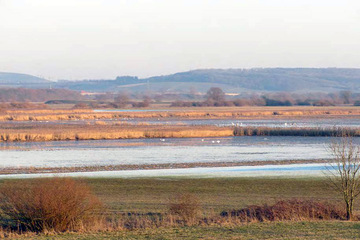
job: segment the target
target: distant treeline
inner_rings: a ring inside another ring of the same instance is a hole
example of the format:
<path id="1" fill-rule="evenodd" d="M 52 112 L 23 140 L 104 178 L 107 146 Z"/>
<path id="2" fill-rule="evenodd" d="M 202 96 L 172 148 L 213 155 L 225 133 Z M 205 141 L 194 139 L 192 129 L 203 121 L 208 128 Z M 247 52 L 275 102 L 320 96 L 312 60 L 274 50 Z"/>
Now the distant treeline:
<path id="1" fill-rule="evenodd" d="M 0 102 L 44 102 L 57 99 L 62 100 L 82 100 L 83 96 L 79 92 L 65 89 L 38 89 L 16 88 L 2 88 L 0 91 Z"/>
<path id="2" fill-rule="evenodd" d="M 193 89 L 187 94 L 171 94 L 147 91 L 141 93 L 137 93 L 125 91 L 119 92 L 95 93 L 87 93 L 81 94 L 80 92 L 66 89 L 38 89 L 16 88 L 0 88 L 0 102 L 9 103 L 18 103 L 11 106 L 3 106 L 3 108 L 32 108 L 33 106 L 18 105 L 22 103 L 30 102 L 52 104 L 73 104 L 77 108 L 121 108 L 136 107 L 134 108 L 148 107 L 154 103 L 170 103 L 174 107 L 181 107 L 238 106 L 291 106 L 295 105 L 302 106 L 332 106 L 345 104 L 349 105 L 360 106 L 360 94 L 349 91 L 345 91 L 330 93 L 294 93 L 282 92 L 272 93 L 244 92 L 238 95 L 233 95 L 227 94 L 220 88 L 214 87 L 209 89 L 206 94 L 200 93 Z"/>
<path id="3" fill-rule="evenodd" d="M 2 113 L 6 111 L 6 110 L 13 109 L 48 109 L 48 105 L 41 103 L 35 104 L 37 103 L 21 102 L 12 102 L 10 103 L 0 103 L 0 113 Z"/>
<path id="4" fill-rule="evenodd" d="M 351 104 L 355 106 L 360 106 L 360 94 L 355 94 L 349 91 L 344 91 L 336 93 L 328 93 L 292 94 L 284 92 L 285 93 L 257 94 L 244 94 L 228 99 L 225 93 L 219 88 L 211 88 L 205 96 L 204 101 L 190 101 L 178 100 L 172 103 L 171 106 L 176 107 L 196 107 L 219 106 L 291 106 L 295 105 L 302 106 L 332 106 L 344 104 Z"/>

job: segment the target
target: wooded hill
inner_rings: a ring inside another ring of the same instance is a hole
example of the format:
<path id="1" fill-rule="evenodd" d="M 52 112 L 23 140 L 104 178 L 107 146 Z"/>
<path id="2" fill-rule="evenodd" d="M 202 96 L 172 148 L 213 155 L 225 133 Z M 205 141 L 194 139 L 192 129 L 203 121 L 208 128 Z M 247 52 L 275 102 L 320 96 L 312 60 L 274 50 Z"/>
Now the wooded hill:
<path id="1" fill-rule="evenodd" d="M 17 87 L 44 88 L 45 86 L 57 88 L 62 88 L 74 90 L 81 90 L 93 92 L 104 92 L 108 91 L 115 92 L 126 90 L 137 92 L 142 92 L 147 90 L 164 93 L 168 92 L 184 92 L 194 91 L 205 92 L 211 87 L 220 87 L 226 92 L 231 93 L 254 92 L 331 92 L 349 90 L 355 92 L 360 92 L 360 69 L 340 68 L 256 68 L 252 69 L 207 69 L 176 73 L 171 75 L 157 76 L 141 79 L 137 77 L 125 76 L 114 79 L 100 80 L 64 81 L 52 82 L 29 75 L 12 73 L 0 73 L 0 85 L 9 87 Z"/>

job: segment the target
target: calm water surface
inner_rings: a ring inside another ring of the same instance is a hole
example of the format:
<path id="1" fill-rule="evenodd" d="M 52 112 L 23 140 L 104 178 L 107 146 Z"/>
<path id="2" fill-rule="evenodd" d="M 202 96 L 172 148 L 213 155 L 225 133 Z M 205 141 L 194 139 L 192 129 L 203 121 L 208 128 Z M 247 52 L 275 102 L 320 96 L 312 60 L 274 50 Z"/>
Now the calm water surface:
<path id="1" fill-rule="evenodd" d="M 241 137 L 211 138 L 155 139 L 111 140 L 89 141 L 67 141 L 36 143 L 0 143 L 0 168 L 9 167 L 58 167 L 111 165 L 128 164 L 152 164 L 175 163 L 210 162 L 231 162 L 254 161 L 289 160 L 302 159 L 306 160 L 319 159 L 326 159 L 330 157 L 326 147 L 331 143 L 332 139 L 327 137 L 285 137 L 274 136 L 270 137 Z M 359 145 L 360 139 L 356 137 L 355 142 Z"/>

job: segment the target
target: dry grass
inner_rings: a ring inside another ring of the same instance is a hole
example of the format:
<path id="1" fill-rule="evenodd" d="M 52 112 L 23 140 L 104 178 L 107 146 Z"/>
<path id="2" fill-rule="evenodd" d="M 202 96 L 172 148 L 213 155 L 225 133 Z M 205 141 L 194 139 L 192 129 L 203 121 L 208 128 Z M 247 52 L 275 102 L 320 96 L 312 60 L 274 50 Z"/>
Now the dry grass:
<path id="1" fill-rule="evenodd" d="M 277 127 L 273 128 L 269 127 L 234 127 L 234 136 L 306 136 L 310 137 L 320 136 L 325 137 L 342 136 L 344 131 L 348 133 L 350 136 L 354 136 L 356 137 L 360 136 L 360 129 L 347 129 L 338 127 L 330 128 L 302 128 L 298 127 L 284 128 Z"/>
<path id="2" fill-rule="evenodd" d="M 17 239 L 29 239 L 46 240 L 50 239 L 65 240 L 86 240 L 109 239 L 137 239 L 141 240 L 156 239 L 169 239 L 173 240 L 194 239 L 215 239 L 230 240 L 239 239 L 243 240 L 266 239 L 273 240 L 298 239 L 306 240 L 353 239 L 360 239 L 360 226 L 358 222 L 330 221 L 307 221 L 303 222 L 272 222 L 244 224 L 235 226 L 201 226 L 160 228 L 138 229 L 130 231 L 115 231 L 111 232 L 107 231 L 84 233 L 43 234 L 39 235 L 28 233 L 13 237 Z"/>
<path id="3" fill-rule="evenodd" d="M 179 194 L 173 199 L 172 200 L 169 205 L 169 211 L 170 215 L 172 215 L 179 216 L 184 223 L 184 224 L 189 225 L 196 223 L 196 221 L 199 217 L 201 212 L 201 207 L 199 199 L 194 195 L 192 194 L 186 193 L 182 193 L 184 194 Z"/>
<path id="4" fill-rule="evenodd" d="M 220 216 L 235 218 L 242 222 L 250 222 L 257 221 L 261 222 L 268 221 L 293 221 L 316 220 L 345 220 L 345 210 L 337 206 L 329 203 L 323 202 L 318 202 L 311 200 L 305 200 L 293 199 L 291 200 L 282 200 L 277 202 L 273 205 L 266 205 L 261 206 L 255 205 L 244 208 L 239 210 L 223 211 Z"/>
<path id="5" fill-rule="evenodd" d="M 300 117 L 343 116 L 356 116 L 360 115 L 360 107 L 297 107 L 241 107 L 207 108 L 196 109 L 190 108 L 175 108 L 170 111 L 157 111 L 157 110 L 145 112 L 102 112 L 96 113 L 91 110 L 82 109 L 74 110 L 9 110 L 2 114 L 0 114 L 0 121 L 46 121 L 69 120 L 111 119 L 130 118 L 167 118 L 198 119 L 202 118 L 209 119 L 216 119 L 220 118 L 224 119 L 259 118 Z"/>
<path id="6" fill-rule="evenodd" d="M 144 123 L 135 124 L 109 123 L 102 121 L 97 121 L 93 124 L 86 123 L 82 124 L 53 124 L 25 123 L 17 124 L 5 123 L 0 125 L 0 142 L 37 141 L 53 141 L 76 140 L 96 140 L 119 139 L 154 138 L 195 138 L 218 137 L 243 136 L 337 136 L 345 130 L 341 128 L 280 128 L 258 127 L 220 127 L 208 125 L 199 126 L 185 125 L 155 125 Z M 360 129 L 346 130 L 353 136 L 360 136 Z"/>
<path id="7" fill-rule="evenodd" d="M 72 140 L 95 140 L 118 139 L 151 138 L 173 138 L 196 137 L 222 137 L 233 136 L 233 129 L 213 126 L 177 126 L 145 125 L 109 125 L 100 122 L 100 124 L 90 125 L 83 124 L 81 125 L 65 125 L 53 124 L 39 125 L 35 123 L 31 123 L 18 125 L 8 124 L 2 124 L 0 127 L 0 141 L 8 142 L 25 141 L 49 141 Z"/>
<path id="8" fill-rule="evenodd" d="M 235 210 L 227 212 L 205 214 L 201 212 L 198 203 L 194 207 L 193 202 L 187 203 L 180 199 L 180 203 L 175 206 L 170 204 L 170 213 L 153 213 L 155 212 L 142 213 L 132 212 L 104 217 L 93 222 L 92 224 L 81 228 L 81 233 L 92 232 L 108 232 L 132 230 L 167 228 L 196 226 L 205 227 L 214 226 L 227 227 L 240 226 L 252 222 L 275 222 L 292 221 L 335 220 L 341 220 L 344 216 L 344 212 L 340 210 L 337 206 L 325 203 L 311 201 L 291 200 L 282 200 L 271 206 L 252 206 L 239 210 Z M 2 231 L 5 233 L 11 233 L 11 231 Z M 13 234 L 20 233 L 12 231 Z"/>
<path id="9" fill-rule="evenodd" d="M 106 229 L 118 230 L 122 230 L 126 229 L 131 230 L 139 229 L 158 228 L 180 227 L 187 226 L 218 226 L 225 227 L 242 225 L 251 222 L 262 222 L 305 221 L 324 220 L 328 221 L 335 220 L 345 220 L 345 211 L 337 205 L 319 201 L 294 199 L 286 200 L 281 200 L 272 205 L 264 205 L 260 206 L 252 205 L 239 210 L 224 211 L 219 214 L 215 212 L 205 213 L 201 211 L 200 202 L 194 195 L 185 193 L 178 195 L 176 201 L 169 204 L 169 213 L 137 213 L 131 212 L 123 214 L 121 218 L 113 218 L 102 223 L 102 226 L 107 226 Z"/>

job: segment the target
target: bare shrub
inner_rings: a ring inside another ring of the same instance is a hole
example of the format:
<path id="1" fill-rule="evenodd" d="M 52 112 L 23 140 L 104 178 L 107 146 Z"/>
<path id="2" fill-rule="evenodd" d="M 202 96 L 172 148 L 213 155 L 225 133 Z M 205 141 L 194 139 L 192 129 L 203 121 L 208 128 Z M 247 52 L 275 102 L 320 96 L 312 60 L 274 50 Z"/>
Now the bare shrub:
<path id="1" fill-rule="evenodd" d="M 150 106 L 151 100 L 150 98 L 146 98 L 141 102 L 134 102 L 132 103 L 132 107 L 137 108 L 145 108 Z"/>
<path id="2" fill-rule="evenodd" d="M 60 232 L 67 231 L 75 231 L 88 224 L 96 219 L 96 211 L 101 205 L 99 201 L 91 192 L 89 187 L 84 183 L 68 178 L 52 178 L 48 179 L 40 179 L 28 181 L 10 181 L 3 184 L 0 189 L 0 209 L 2 213 L 2 218 L 7 220 L 7 225 L 12 228 L 16 227 L 18 230 L 39 232 L 50 231 Z"/>
<path id="3" fill-rule="evenodd" d="M 127 103 L 128 105 L 129 99 L 129 94 L 126 92 L 121 92 L 117 94 L 114 99 L 114 104 L 115 104 L 117 108 L 122 108 L 126 107 Z"/>
<path id="4" fill-rule="evenodd" d="M 317 202 L 309 200 L 298 200 L 295 199 L 291 200 L 285 200 L 279 201 L 273 205 L 270 206 L 268 205 L 259 206 L 255 205 L 244 208 L 239 210 L 223 211 L 220 216 L 227 217 L 235 217 L 239 219 L 243 222 L 248 222 L 257 221 L 261 222 L 268 221 L 274 221 L 291 220 L 295 221 L 308 220 L 320 220 L 343 219 L 345 215 L 344 211 L 338 207 L 334 205 L 328 203 L 322 202 Z"/>
<path id="5" fill-rule="evenodd" d="M 81 102 L 78 103 L 73 106 L 73 109 L 90 109 L 90 106 L 88 104 Z"/>
<path id="6" fill-rule="evenodd" d="M 186 224 L 194 224 L 196 220 L 199 216 L 201 211 L 201 206 L 199 201 L 197 197 L 191 194 L 179 194 L 170 202 L 169 207 L 169 212 L 171 215 L 175 215 L 180 217 L 181 221 L 182 221 Z"/>
<path id="7" fill-rule="evenodd" d="M 328 149 L 333 156 L 333 159 L 329 163 L 327 167 L 328 172 L 330 176 L 329 179 L 336 191 L 342 195 L 344 202 L 346 206 L 346 220 L 352 220 L 353 216 L 353 210 L 354 202 L 360 194 L 360 147 L 356 145 L 353 141 L 352 135 L 348 132 L 344 131 L 339 141 L 333 141 Z"/>

